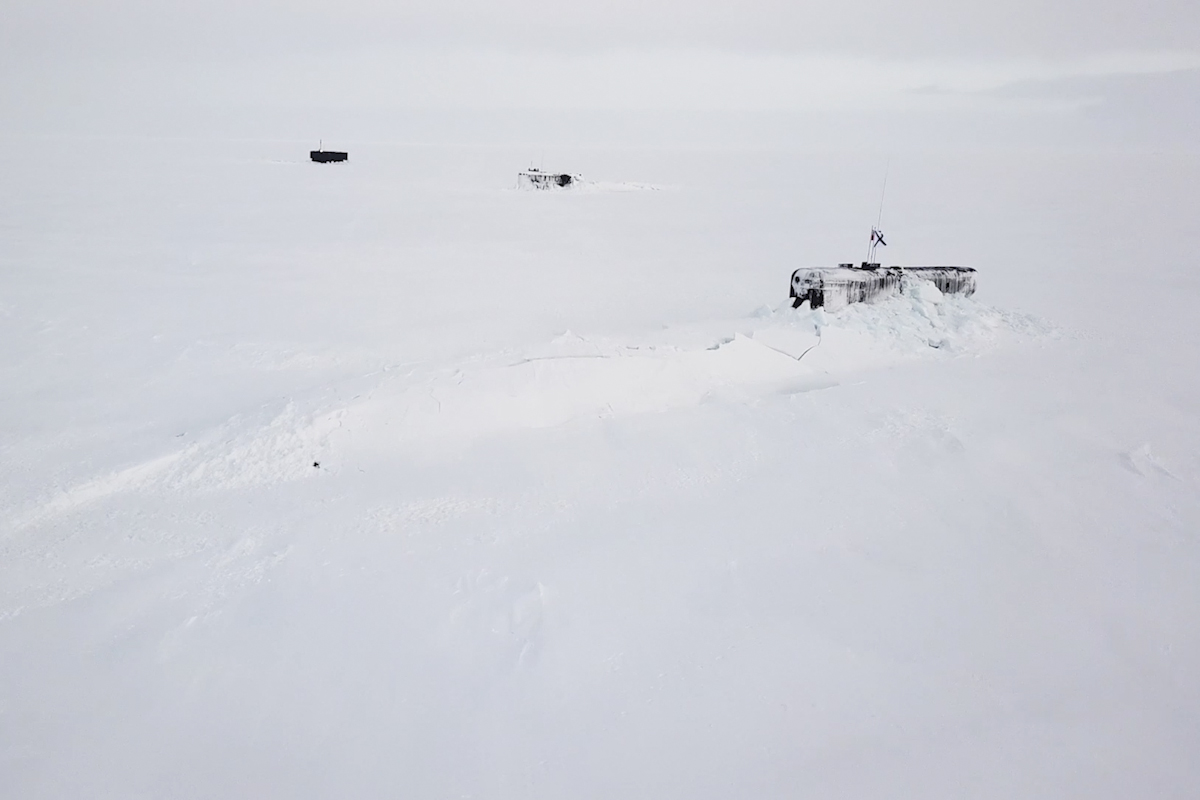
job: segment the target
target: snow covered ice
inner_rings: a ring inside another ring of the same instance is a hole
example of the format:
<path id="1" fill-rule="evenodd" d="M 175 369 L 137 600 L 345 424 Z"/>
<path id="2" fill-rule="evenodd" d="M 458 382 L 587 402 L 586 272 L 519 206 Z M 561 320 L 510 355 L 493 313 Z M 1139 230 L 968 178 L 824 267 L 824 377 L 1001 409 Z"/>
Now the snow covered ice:
<path id="1" fill-rule="evenodd" d="M 43 797 L 1193 797 L 1200 782 L 1200 377 L 1200 278 L 1190 257 L 1195 157 L 1103 154 L 893 154 L 889 201 L 890 260 L 978 266 L 978 294 L 960 299 L 919 284 L 886 302 L 812 311 L 788 306 L 788 276 L 799 263 L 838 263 L 878 201 L 856 191 L 880 166 L 857 157 L 758 151 L 577 148 L 554 155 L 592 180 L 563 193 L 513 190 L 522 148 L 345 143 L 355 158 L 327 168 L 306 163 L 304 143 L 244 141 L 217 154 L 183 140 L 140 140 L 137 159 L 105 159 L 106 140 L 30 139 L 0 152 L 0 420 L 0 797 Z"/>

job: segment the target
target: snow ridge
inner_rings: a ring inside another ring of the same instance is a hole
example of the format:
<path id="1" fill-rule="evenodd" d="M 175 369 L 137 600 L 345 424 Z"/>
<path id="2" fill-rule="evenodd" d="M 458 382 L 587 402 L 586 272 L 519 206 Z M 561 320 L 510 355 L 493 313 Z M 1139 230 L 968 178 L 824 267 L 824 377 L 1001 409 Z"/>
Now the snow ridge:
<path id="1" fill-rule="evenodd" d="M 321 469 L 336 471 L 361 454 L 400 447 L 461 445 L 505 431 L 553 427 L 581 420 L 664 412 L 708 402 L 752 403 L 765 396 L 797 393 L 832 387 L 847 375 L 913 360 L 978 354 L 1005 342 L 1054 335 L 1056 328 L 1036 318 L 991 308 L 968 298 L 944 297 L 932 284 L 917 281 L 901 295 L 877 304 L 857 304 L 835 311 L 783 308 L 767 309 L 745 319 L 676 327 L 632 341 L 579 336 L 569 331 L 541 345 L 466 360 L 419 373 L 381 376 L 377 387 L 344 405 L 306 408 L 291 400 L 262 423 L 236 418 L 185 447 L 62 490 L 12 519 L 17 528 L 35 524 L 122 492 L 143 491 L 202 493 L 314 478 Z"/>

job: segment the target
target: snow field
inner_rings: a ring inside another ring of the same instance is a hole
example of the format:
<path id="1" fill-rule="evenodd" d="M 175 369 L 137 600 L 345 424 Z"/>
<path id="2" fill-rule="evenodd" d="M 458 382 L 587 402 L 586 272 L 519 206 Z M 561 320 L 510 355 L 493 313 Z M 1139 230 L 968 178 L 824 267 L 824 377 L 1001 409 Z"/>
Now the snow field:
<path id="1" fill-rule="evenodd" d="M 893 162 L 899 261 L 956 261 L 981 267 L 978 296 L 946 299 L 922 286 L 882 304 L 814 312 L 785 304 L 792 266 L 842 260 L 838 220 L 857 209 L 845 189 L 854 164 L 778 153 L 578 152 L 580 172 L 673 188 L 660 192 L 520 193 L 507 187 L 527 152 L 356 145 L 346 171 L 286 161 L 284 143 L 242 143 L 238 159 L 197 158 L 190 143 L 144 142 L 144 162 L 112 165 L 77 143 L 33 142 L 4 166 L 17 190 L 0 197 L 0 309 L 4 434 L 0 454 L 0 795 L 7 797 L 1034 797 L 1191 797 L 1197 774 L 1200 463 L 1194 300 L 1200 289 L 1181 252 L 1196 164 L 1109 156 L 1090 161 L 1008 154 L 960 160 L 915 155 Z"/>
<path id="2" fill-rule="evenodd" d="M 802 392 L 831 387 L 850 374 L 912 359 L 978 353 L 1002 340 L 1053 334 L 1053 328 L 1035 319 L 993 310 L 967 298 L 944 298 L 933 285 L 917 281 L 903 295 L 878 304 L 853 306 L 833 314 L 785 306 L 742 320 L 669 329 L 639 344 L 587 339 L 568 332 L 526 352 L 483 355 L 432 370 L 406 369 L 382 371 L 359 380 L 360 392 L 352 402 L 302 411 L 291 401 L 259 427 L 240 417 L 180 444 L 177 450 L 67 488 L 15 514 L 11 522 L 19 528 L 49 519 L 111 495 L 133 491 L 212 492 L 313 477 L 313 469 L 340 469 L 364 442 L 387 450 L 419 444 L 432 449 L 461 446 L 483 437 L 521 429 L 550 427 L 578 420 L 663 412 L 718 400 L 751 402 L 765 394 Z M 714 336 L 713 331 L 732 330 L 732 336 Z"/>

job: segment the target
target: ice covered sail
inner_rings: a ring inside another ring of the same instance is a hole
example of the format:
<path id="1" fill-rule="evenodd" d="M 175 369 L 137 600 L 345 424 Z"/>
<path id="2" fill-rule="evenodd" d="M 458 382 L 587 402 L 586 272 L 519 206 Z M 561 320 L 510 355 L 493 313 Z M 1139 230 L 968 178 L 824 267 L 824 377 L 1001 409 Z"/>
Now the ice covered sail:
<path id="1" fill-rule="evenodd" d="M 547 189 L 571 186 L 579 180 L 578 176 L 565 173 L 553 173 L 545 172 L 537 168 L 532 167 L 527 170 L 518 173 L 518 185 L 525 188 Z"/>
<path id="2" fill-rule="evenodd" d="M 842 264 L 835 268 L 799 268 L 792 273 L 790 291 L 794 308 L 807 301 L 811 308 L 839 308 L 850 303 L 871 302 L 902 293 L 907 280 L 918 279 L 932 282 L 943 294 L 969 296 L 976 292 L 975 268 L 958 266 L 882 266 L 877 263 L 864 262 L 860 265 Z"/>

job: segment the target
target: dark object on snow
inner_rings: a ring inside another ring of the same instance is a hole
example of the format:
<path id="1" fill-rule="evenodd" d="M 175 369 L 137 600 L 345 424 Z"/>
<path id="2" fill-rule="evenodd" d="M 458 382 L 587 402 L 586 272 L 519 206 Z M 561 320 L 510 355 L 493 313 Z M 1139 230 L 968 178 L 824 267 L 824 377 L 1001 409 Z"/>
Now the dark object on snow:
<path id="1" fill-rule="evenodd" d="M 811 308 L 831 307 L 837 308 L 850 303 L 874 301 L 903 293 L 907 280 L 917 279 L 930 281 L 944 294 L 971 296 L 976 290 L 975 268 L 957 266 L 921 267 L 881 266 L 877 263 L 863 262 L 858 266 L 851 264 L 839 264 L 837 268 L 801 268 L 793 271 L 789 293 L 795 309 L 807 300 Z"/>
<path id="2" fill-rule="evenodd" d="M 544 172 L 532 166 L 529 170 L 520 172 L 518 176 L 518 184 L 540 189 L 547 189 L 557 187 L 568 187 L 577 181 L 579 177 L 564 173 L 558 174 Z"/>
<path id="3" fill-rule="evenodd" d="M 348 161 L 348 152 L 331 151 L 317 150 L 315 151 L 310 151 L 310 157 L 312 161 L 322 163 Z"/>

